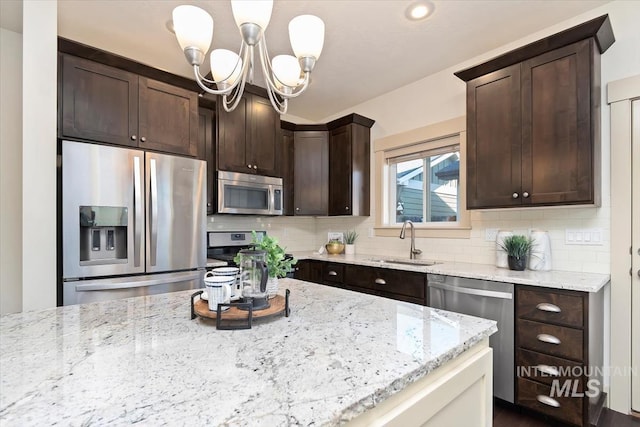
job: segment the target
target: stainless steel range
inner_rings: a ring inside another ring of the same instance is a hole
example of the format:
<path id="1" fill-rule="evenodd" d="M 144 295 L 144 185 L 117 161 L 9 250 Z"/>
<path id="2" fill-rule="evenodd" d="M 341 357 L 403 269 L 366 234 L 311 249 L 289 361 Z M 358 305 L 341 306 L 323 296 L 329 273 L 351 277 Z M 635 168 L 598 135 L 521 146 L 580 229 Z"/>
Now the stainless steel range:
<path id="1" fill-rule="evenodd" d="M 207 232 L 207 258 L 212 259 L 216 259 L 224 261 L 231 266 L 237 266 L 233 259 L 241 249 L 248 249 L 252 247 L 252 231 L 223 231 L 221 232 Z M 257 231 L 256 233 L 260 238 L 266 235 L 266 231 Z"/>

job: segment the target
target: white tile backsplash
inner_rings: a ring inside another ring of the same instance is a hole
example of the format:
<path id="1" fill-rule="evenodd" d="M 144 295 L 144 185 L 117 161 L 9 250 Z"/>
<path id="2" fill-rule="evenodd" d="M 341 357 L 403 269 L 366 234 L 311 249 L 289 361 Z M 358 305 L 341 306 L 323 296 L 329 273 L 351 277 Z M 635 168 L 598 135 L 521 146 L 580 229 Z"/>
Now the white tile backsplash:
<path id="1" fill-rule="evenodd" d="M 416 247 L 423 251 L 422 258 L 434 260 L 491 264 L 495 263 L 495 242 L 485 241 L 485 230 L 489 228 L 514 231 L 527 232 L 532 229 L 548 230 L 551 240 L 553 269 L 581 272 L 610 273 L 610 212 L 609 208 L 580 207 L 576 208 L 539 208 L 515 210 L 471 211 L 472 228 L 469 239 L 416 238 Z M 369 237 L 369 231 L 374 225 L 374 217 L 296 217 L 264 217 L 216 215 L 208 218 L 208 230 L 265 230 L 271 235 L 275 236 L 288 251 L 316 250 L 325 243 L 328 232 L 343 232 L 354 228 L 359 234 L 356 244 L 356 253 L 365 254 L 408 257 L 409 253 L 409 239 L 402 240 L 397 237 Z M 571 228 L 602 228 L 602 246 L 565 245 L 565 230 Z"/>

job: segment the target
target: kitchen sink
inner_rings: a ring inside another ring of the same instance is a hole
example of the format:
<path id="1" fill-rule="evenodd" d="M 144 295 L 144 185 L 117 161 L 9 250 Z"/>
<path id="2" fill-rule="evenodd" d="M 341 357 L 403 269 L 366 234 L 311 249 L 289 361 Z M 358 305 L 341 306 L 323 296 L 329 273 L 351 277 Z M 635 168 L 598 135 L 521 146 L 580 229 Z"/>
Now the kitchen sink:
<path id="1" fill-rule="evenodd" d="M 422 260 L 400 259 L 374 258 L 371 258 L 366 260 L 369 261 L 384 264 L 398 264 L 403 265 L 426 266 L 431 266 L 442 263 L 437 261 L 429 260 Z"/>

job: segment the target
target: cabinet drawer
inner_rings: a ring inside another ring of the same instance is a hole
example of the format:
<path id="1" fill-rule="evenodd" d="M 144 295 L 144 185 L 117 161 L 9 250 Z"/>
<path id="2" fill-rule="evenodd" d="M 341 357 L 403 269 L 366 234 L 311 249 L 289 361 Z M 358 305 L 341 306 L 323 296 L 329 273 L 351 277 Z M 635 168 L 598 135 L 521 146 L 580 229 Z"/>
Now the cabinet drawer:
<path id="1" fill-rule="evenodd" d="M 575 362 L 569 360 L 543 354 L 520 348 L 518 348 L 516 354 L 517 375 L 523 378 L 532 379 L 546 384 L 550 386 L 554 380 L 559 380 L 562 384 L 566 379 L 578 380 L 579 384 L 577 390 L 583 391 L 583 379 L 582 374 L 584 370 L 581 363 Z"/>
<path id="2" fill-rule="evenodd" d="M 551 355 L 571 359 L 575 361 L 583 361 L 583 331 L 566 327 L 551 325 L 521 319 L 517 319 L 517 335 L 519 348 L 520 347 Z"/>
<path id="3" fill-rule="evenodd" d="M 338 284 L 344 284 L 344 273 L 345 265 L 337 263 L 325 263 L 323 271 L 323 281 L 326 282 Z"/>
<path id="4" fill-rule="evenodd" d="M 426 296 L 426 275 L 419 273 L 409 272 L 397 270 L 351 265 L 346 265 L 345 270 L 345 283 L 354 286 L 379 292 L 401 295 L 424 300 Z"/>
<path id="5" fill-rule="evenodd" d="M 551 387 L 522 378 L 518 378 L 518 391 L 517 404 L 521 405 L 539 412 L 549 415 L 562 421 L 576 425 L 582 425 L 583 419 L 583 403 L 584 399 L 579 397 L 571 397 L 571 389 L 566 395 L 558 396 L 560 390 L 554 390 L 554 396 L 551 398 Z"/>
<path id="6" fill-rule="evenodd" d="M 583 299 L 581 296 L 534 290 L 518 287 L 517 290 L 517 306 L 516 313 L 517 317 L 522 318 L 565 325 L 579 328 L 583 327 Z"/>

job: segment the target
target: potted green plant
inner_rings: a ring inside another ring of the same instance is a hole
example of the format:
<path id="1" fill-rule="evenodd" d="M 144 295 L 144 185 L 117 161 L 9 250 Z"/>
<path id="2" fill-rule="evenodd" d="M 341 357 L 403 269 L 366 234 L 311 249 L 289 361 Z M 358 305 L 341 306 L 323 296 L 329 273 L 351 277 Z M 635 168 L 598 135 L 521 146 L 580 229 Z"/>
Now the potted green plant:
<path id="1" fill-rule="evenodd" d="M 521 235 L 513 235 L 505 238 L 499 246 L 507 253 L 509 269 L 517 271 L 524 271 L 527 264 L 527 260 L 533 245 L 533 241 L 528 237 Z"/>
<path id="2" fill-rule="evenodd" d="M 356 254 L 355 253 L 355 242 L 358 237 L 358 233 L 354 230 L 350 230 L 352 231 L 346 231 L 342 234 L 344 234 L 345 250 L 345 254 L 350 255 Z"/>
<path id="3" fill-rule="evenodd" d="M 252 232 L 252 241 L 251 245 L 257 250 L 264 250 L 266 253 L 266 261 L 269 277 L 267 284 L 267 292 L 269 299 L 276 295 L 279 285 L 278 278 L 283 278 L 291 271 L 297 260 L 294 258 L 286 259 L 285 249 L 279 245 L 278 240 L 274 237 L 266 235 L 260 239 L 254 230 Z M 238 265 L 240 262 L 240 256 L 237 254 L 234 260 Z"/>

